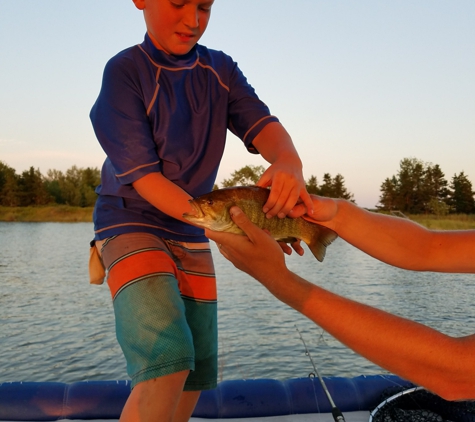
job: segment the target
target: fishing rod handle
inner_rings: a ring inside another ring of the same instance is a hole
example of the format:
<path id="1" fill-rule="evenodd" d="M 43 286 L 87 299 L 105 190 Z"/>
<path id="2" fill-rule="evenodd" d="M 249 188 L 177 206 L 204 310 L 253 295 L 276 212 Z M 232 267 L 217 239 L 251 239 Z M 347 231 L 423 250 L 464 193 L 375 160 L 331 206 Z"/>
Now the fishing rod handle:
<path id="1" fill-rule="evenodd" d="M 345 421 L 344 417 L 342 413 L 337 407 L 333 407 L 332 410 L 332 414 L 335 421 L 336 422 L 345 422 Z"/>

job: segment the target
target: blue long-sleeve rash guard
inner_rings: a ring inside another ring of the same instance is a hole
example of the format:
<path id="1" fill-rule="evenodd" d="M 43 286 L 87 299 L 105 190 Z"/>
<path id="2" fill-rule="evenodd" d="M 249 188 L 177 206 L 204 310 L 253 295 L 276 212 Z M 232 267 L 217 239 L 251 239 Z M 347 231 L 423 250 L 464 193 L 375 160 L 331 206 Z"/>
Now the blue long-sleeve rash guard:
<path id="1" fill-rule="evenodd" d="M 100 94 L 91 111 L 90 116 L 97 137 L 107 156 L 103 166 L 101 184 L 96 190 L 99 196 L 94 211 L 96 239 L 103 239 L 117 234 L 140 231 L 179 241 L 198 242 L 206 241 L 203 230 L 177 220 L 163 213 L 142 198 L 132 186 L 133 182 L 152 172 L 159 172 L 194 197 L 212 190 L 224 149 L 227 129 L 241 139 L 250 152 L 257 153 L 251 143 L 265 125 L 278 119 L 270 114 L 268 107 L 260 100 L 234 61 L 226 54 L 197 45 L 185 56 L 172 56 L 156 48 L 147 34 L 143 43 L 122 51 L 111 59 L 105 67 Z"/>

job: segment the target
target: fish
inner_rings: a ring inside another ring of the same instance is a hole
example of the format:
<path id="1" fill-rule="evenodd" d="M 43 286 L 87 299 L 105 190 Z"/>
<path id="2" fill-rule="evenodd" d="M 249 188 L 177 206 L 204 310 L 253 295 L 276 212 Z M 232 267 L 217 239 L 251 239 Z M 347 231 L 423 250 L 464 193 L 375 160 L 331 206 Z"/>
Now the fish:
<path id="1" fill-rule="evenodd" d="M 188 200 L 195 213 L 183 213 L 183 218 L 197 226 L 215 231 L 225 232 L 243 235 L 245 234 L 232 220 L 229 211 L 232 206 L 238 206 L 252 222 L 262 229 L 267 230 L 274 239 L 281 242 L 292 243 L 298 239 L 306 243 L 308 247 L 317 260 L 322 262 L 325 256 L 326 249 L 338 236 L 336 232 L 324 226 L 310 222 L 301 217 L 297 218 L 286 217 L 282 218 L 274 217 L 269 219 L 262 210 L 270 193 L 269 189 L 256 186 L 236 186 L 216 190 Z"/>

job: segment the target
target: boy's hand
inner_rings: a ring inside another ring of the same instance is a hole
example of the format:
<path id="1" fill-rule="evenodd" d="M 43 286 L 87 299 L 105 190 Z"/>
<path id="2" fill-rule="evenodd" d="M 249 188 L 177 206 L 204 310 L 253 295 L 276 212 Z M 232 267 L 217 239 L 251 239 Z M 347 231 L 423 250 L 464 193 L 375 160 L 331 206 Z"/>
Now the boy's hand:
<path id="1" fill-rule="evenodd" d="M 310 216 L 313 210 L 313 204 L 309 194 L 306 190 L 306 185 L 299 167 L 296 166 L 289 160 L 282 159 L 277 161 L 268 168 L 261 177 L 256 186 L 267 187 L 271 186 L 270 195 L 262 210 L 266 213 L 267 218 L 271 218 L 276 215 L 280 218 L 286 217 L 299 200 L 303 202 Z"/>

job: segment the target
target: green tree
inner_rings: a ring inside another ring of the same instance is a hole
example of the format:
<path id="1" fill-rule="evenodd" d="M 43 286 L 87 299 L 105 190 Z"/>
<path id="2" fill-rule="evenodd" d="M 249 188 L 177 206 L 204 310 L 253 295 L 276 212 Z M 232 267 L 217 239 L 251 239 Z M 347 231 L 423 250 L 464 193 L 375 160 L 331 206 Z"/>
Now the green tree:
<path id="1" fill-rule="evenodd" d="M 438 204 L 447 200 L 448 190 L 444 174 L 439 165 L 427 164 L 416 158 L 404 158 L 400 163 L 400 168 L 397 175 L 386 179 L 380 187 L 381 193 L 378 208 L 386 210 L 398 210 L 404 212 L 416 214 L 431 212 L 441 212 L 442 208 Z"/>
<path id="2" fill-rule="evenodd" d="M 255 185 L 258 181 L 266 169 L 262 165 L 255 166 L 251 165 L 247 165 L 239 170 L 234 171 L 231 175 L 231 179 L 225 179 L 222 183 L 222 187 L 243 186 L 248 186 Z"/>
<path id="3" fill-rule="evenodd" d="M 381 194 L 378 207 L 385 210 L 398 210 L 403 212 L 416 214 L 423 213 L 431 213 L 443 216 L 449 212 L 464 213 L 475 213 L 475 206 L 474 193 L 471 183 L 463 172 L 454 175 L 449 188 L 444 174 L 439 165 L 428 164 L 414 158 L 406 158 L 400 161 L 400 169 L 396 176 L 386 179 L 381 186 Z"/>
<path id="4" fill-rule="evenodd" d="M 424 212 L 430 212 L 437 213 L 439 216 L 443 208 L 444 208 L 441 203 L 446 203 L 448 195 L 448 183 L 443 172 L 438 165 L 432 166 L 433 165 L 428 165 L 425 170 L 421 195 L 425 208 Z"/>
<path id="5" fill-rule="evenodd" d="M 61 171 L 53 169 L 49 169 L 45 178 L 44 179 L 45 187 L 48 192 L 54 200 L 55 203 L 60 204 L 65 204 L 66 202 L 62 192 L 62 188 L 64 184 L 65 176 Z"/>
<path id="6" fill-rule="evenodd" d="M 54 197 L 56 203 L 82 207 L 93 206 L 96 200 L 97 196 L 94 189 L 100 184 L 100 170 L 96 168 L 80 168 L 73 166 L 64 173 L 58 170 L 48 170 L 45 180 L 46 189 L 52 197 Z"/>
<path id="7" fill-rule="evenodd" d="M 472 188 L 472 185 L 463 171 L 459 175 L 455 174 L 452 179 L 450 187 L 451 189 L 451 194 L 448 202 L 449 202 L 453 212 L 457 213 L 461 213 L 468 214 L 475 213 L 475 202 L 474 197 L 475 193 Z"/>
<path id="8" fill-rule="evenodd" d="M 77 166 L 73 165 L 72 167 L 66 170 L 65 176 L 62 189 L 63 196 L 65 199 L 67 205 L 76 206 L 80 206 L 81 200 L 81 170 Z"/>
<path id="9" fill-rule="evenodd" d="M 323 181 L 321 185 L 319 187 L 319 195 L 327 197 L 333 197 L 332 194 L 332 178 L 330 174 L 326 172 L 323 176 Z"/>
<path id="10" fill-rule="evenodd" d="M 51 202 L 52 198 L 48 193 L 43 182 L 43 177 L 39 169 L 35 169 L 31 166 L 30 169 L 23 172 L 20 176 L 18 181 L 19 193 L 18 192 L 20 206 L 32 206 L 45 205 Z"/>
<path id="11" fill-rule="evenodd" d="M 448 204 L 435 198 L 433 198 L 429 201 L 428 208 L 429 212 L 435 215 L 440 216 L 444 216 L 448 214 L 450 210 L 450 208 Z"/>
<path id="12" fill-rule="evenodd" d="M 425 211 L 424 203 L 423 182 L 425 171 L 425 167 L 423 162 L 414 158 L 405 158 L 400 163 L 400 169 L 398 173 L 398 197 L 397 204 L 399 211 L 406 212 L 417 214 Z"/>
<path id="13" fill-rule="evenodd" d="M 354 198 L 353 194 L 349 192 L 345 186 L 344 178 L 341 174 L 337 174 L 333 179 L 329 173 L 325 173 L 323 177 L 323 181 L 318 190 L 318 194 L 322 196 L 334 198 L 340 198 L 348 200 L 354 202 Z"/>
<path id="14" fill-rule="evenodd" d="M 337 174 L 333 179 L 332 183 L 333 193 L 333 197 L 336 198 L 340 198 L 348 200 L 354 202 L 354 195 L 348 191 L 345 185 L 344 177 L 340 174 Z"/>
<path id="15" fill-rule="evenodd" d="M 14 169 L 10 167 L 6 164 L 0 161 L 0 205 L 7 206 L 19 206 L 19 193 L 18 180 L 19 178 Z"/>
<path id="16" fill-rule="evenodd" d="M 319 195 L 319 189 L 317 180 L 316 176 L 312 175 L 309 178 L 306 183 L 306 188 L 308 193 L 311 194 Z"/>
<path id="17" fill-rule="evenodd" d="M 92 168 L 88 167 L 81 170 L 81 174 L 80 205 L 82 207 L 93 206 L 97 198 L 97 194 L 95 193 L 95 189 L 100 183 L 100 170 L 97 168 Z"/>
<path id="18" fill-rule="evenodd" d="M 379 205 L 376 206 L 377 208 L 388 211 L 396 210 L 398 201 L 398 181 L 395 175 L 391 178 L 386 178 L 382 184 L 380 189 L 381 193 L 379 200 Z"/>

